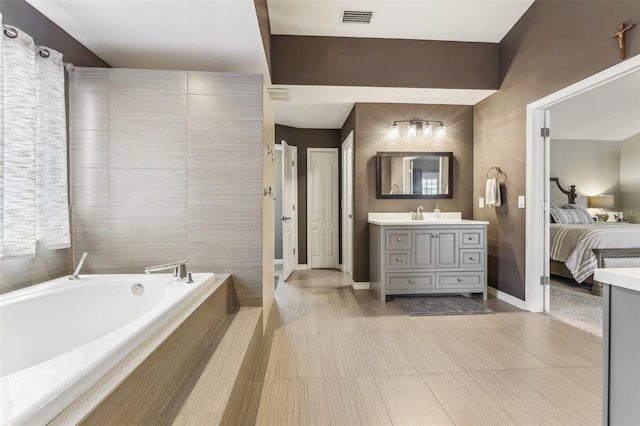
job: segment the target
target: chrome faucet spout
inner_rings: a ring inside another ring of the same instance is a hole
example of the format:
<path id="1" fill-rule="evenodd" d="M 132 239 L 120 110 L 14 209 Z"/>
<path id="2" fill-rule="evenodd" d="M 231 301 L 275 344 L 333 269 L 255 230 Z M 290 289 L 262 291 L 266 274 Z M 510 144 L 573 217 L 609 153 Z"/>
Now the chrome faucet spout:
<path id="1" fill-rule="evenodd" d="M 412 220 L 424 220 L 423 211 L 424 209 L 422 205 L 421 205 L 417 208 L 416 212 L 413 212 L 412 216 Z"/>
<path id="2" fill-rule="evenodd" d="M 71 276 L 69 276 L 69 280 L 75 280 L 80 278 L 79 273 L 89 253 L 85 252 L 82 255 L 80 260 L 76 268 Z"/>
<path id="3" fill-rule="evenodd" d="M 156 265 L 145 267 L 144 271 L 147 275 L 152 272 L 162 271 L 164 270 L 173 269 L 173 273 L 174 277 L 178 280 L 185 280 L 188 276 L 186 264 L 187 266 L 188 262 L 186 259 L 181 261 L 173 262 L 164 264 Z"/>

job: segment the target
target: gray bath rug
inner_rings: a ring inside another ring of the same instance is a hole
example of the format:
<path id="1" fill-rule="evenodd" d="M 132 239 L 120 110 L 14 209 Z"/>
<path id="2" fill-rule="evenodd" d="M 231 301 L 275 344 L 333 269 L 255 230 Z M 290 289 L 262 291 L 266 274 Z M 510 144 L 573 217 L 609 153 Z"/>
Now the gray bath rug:
<path id="1" fill-rule="evenodd" d="M 418 296 L 416 297 L 394 297 L 393 301 L 407 314 L 411 316 L 427 316 L 458 315 L 494 314 L 494 312 L 471 299 L 464 296 Z"/>

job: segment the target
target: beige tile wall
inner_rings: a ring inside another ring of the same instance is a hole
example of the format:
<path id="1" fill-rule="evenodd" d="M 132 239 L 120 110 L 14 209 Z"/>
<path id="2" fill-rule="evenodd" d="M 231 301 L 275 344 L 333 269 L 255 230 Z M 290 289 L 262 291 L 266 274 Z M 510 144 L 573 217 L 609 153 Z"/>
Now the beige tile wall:
<path id="1" fill-rule="evenodd" d="M 189 270 L 198 271 L 227 272 L 233 275 L 238 303 L 242 305 L 262 305 L 262 236 L 263 200 L 262 79 L 261 75 L 173 71 L 80 68 L 70 77 L 71 185 L 74 256 L 76 261 L 84 250 L 90 252 L 86 266 L 87 273 L 141 272 L 146 265 L 189 259 Z"/>

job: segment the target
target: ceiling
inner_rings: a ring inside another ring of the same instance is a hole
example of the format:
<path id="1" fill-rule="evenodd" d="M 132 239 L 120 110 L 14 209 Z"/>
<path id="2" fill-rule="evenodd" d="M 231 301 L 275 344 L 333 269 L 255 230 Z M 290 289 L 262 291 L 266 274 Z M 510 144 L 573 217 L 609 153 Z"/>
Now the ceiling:
<path id="1" fill-rule="evenodd" d="M 640 133 L 640 71 L 638 71 L 605 84 L 562 102 L 550 108 L 551 118 L 551 138 L 558 140 L 587 140 L 620 141 Z"/>
<path id="2" fill-rule="evenodd" d="M 33 6 L 112 66 L 127 68 L 199 70 L 254 73 L 263 74 L 268 87 L 271 82 L 253 0 L 26 0 Z M 398 38 L 461 41 L 499 42 L 533 2 L 533 0 L 383 0 L 377 1 L 267 0 L 270 13 L 270 26 L 273 34 Z M 372 102 L 473 105 L 494 92 L 483 90 L 469 90 L 278 86 L 290 88 L 291 101 L 273 101 L 276 122 L 302 128 L 340 128 L 355 102 Z M 373 10 L 372 24 L 339 24 L 342 8 Z"/>

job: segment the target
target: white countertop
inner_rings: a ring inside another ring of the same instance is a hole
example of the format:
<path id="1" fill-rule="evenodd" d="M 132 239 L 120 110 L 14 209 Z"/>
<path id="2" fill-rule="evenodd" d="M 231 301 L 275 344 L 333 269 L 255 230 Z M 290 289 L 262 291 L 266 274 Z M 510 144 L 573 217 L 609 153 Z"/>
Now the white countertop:
<path id="1" fill-rule="evenodd" d="M 640 267 L 632 267 L 630 268 L 604 268 L 596 269 L 594 273 L 594 279 L 602 283 L 616 286 L 640 292 Z"/>
<path id="2" fill-rule="evenodd" d="M 374 213 L 368 213 L 368 223 L 378 225 L 406 225 L 414 226 L 427 225 L 458 225 L 489 224 L 489 221 L 482 221 L 463 219 L 461 212 L 441 212 L 439 216 L 432 212 L 423 212 L 424 220 L 411 220 L 413 212 Z"/>

